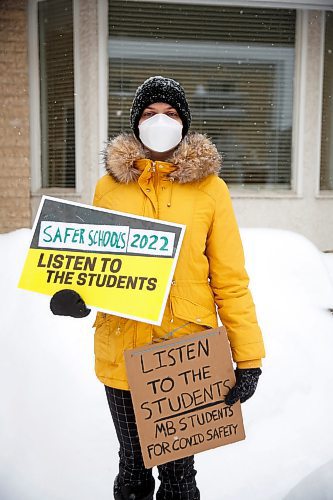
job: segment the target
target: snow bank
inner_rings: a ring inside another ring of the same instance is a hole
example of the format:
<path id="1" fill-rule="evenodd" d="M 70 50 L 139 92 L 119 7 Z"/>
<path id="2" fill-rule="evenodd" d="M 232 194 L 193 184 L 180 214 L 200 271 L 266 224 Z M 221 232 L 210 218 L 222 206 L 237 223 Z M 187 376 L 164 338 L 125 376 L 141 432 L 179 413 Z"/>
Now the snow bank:
<path id="1" fill-rule="evenodd" d="M 286 231 L 263 229 L 243 229 L 242 234 L 253 295 L 257 306 L 258 318 L 264 333 L 267 355 L 256 395 L 242 406 L 247 437 L 245 441 L 197 455 L 198 480 L 203 500 L 279 500 L 283 498 L 297 500 L 303 482 L 309 492 L 316 482 L 316 498 L 333 498 L 333 483 L 327 479 L 328 464 L 333 458 L 333 434 L 330 429 L 333 407 L 331 357 L 333 350 L 333 317 L 328 308 L 333 306 L 333 288 L 323 256 L 305 237 Z M 105 399 L 103 386 L 97 381 L 93 372 L 93 317 L 80 320 L 53 317 L 49 311 L 49 298 L 16 288 L 25 255 L 31 236 L 30 230 L 20 230 L 0 237 L 1 274 L 0 295 L 2 306 L 0 341 L 1 362 L 0 367 L 0 498 L 6 500 L 37 500 L 112 499 L 112 482 L 117 469 L 117 442 Z"/>

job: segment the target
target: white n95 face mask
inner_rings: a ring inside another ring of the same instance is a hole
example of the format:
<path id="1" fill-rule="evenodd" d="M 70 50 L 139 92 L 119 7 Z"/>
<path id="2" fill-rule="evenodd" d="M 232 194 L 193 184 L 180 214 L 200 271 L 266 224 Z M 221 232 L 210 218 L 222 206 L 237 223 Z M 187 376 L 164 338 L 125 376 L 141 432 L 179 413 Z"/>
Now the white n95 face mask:
<path id="1" fill-rule="evenodd" d="M 140 139 L 147 148 L 155 152 L 165 152 L 170 150 L 177 146 L 182 141 L 182 124 L 164 114 L 159 113 L 144 121 L 138 126 Z"/>

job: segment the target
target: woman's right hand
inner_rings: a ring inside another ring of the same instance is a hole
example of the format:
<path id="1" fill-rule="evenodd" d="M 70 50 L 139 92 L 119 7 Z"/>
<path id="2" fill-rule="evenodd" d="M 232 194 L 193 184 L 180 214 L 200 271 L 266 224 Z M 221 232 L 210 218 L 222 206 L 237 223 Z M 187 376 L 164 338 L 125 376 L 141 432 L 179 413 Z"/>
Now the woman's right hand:
<path id="1" fill-rule="evenodd" d="M 53 314 L 55 315 L 70 316 L 76 318 L 81 318 L 85 317 L 89 314 L 91 310 L 87 308 L 85 303 L 79 294 L 73 290 L 69 289 L 64 289 L 55 293 L 51 299 L 50 304 L 50 308 Z"/>

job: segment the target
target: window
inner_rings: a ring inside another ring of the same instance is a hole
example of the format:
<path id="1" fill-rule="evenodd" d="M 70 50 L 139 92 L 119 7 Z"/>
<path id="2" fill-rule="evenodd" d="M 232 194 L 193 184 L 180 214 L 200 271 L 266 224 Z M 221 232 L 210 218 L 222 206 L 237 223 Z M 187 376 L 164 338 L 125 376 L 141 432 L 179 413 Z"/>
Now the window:
<path id="1" fill-rule="evenodd" d="M 192 129 L 209 135 L 217 146 L 223 157 L 222 177 L 230 184 L 247 187 L 271 187 L 282 189 L 291 189 L 291 150 L 295 33 L 296 11 L 287 9 L 241 8 L 201 4 L 109 0 L 109 136 L 129 129 L 128 116 L 134 92 L 137 86 L 149 76 L 161 74 L 177 79 L 185 88 L 193 116 Z"/>
<path id="2" fill-rule="evenodd" d="M 40 109 L 41 131 L 41 183 L 43 188 L 75 188 L 75 125 L 74 102 L 74 72 L 73 49 L 73 16 L 71 0 L 43 0 L 38 3 L 39 60 L 40 78 Z"/>
<path id="3" fill-rule="evenodd" d="M 324 59 L 323 92 L 322 119 L 321 157 L 320 188 L 322 190 L 333 190 L 333 12 L 326 12 L 326 25 L 325 36 Z"/>

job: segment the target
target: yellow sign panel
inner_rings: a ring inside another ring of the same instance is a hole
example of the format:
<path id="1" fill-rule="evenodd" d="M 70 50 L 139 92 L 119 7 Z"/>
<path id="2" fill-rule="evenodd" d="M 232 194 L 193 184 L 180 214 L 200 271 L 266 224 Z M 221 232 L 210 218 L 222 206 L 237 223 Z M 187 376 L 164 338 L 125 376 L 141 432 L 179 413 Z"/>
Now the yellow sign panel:
<path id="1" fill-rule="evenodd" d="M 34 225 L 32 242 L 26 259 L 19 284 L 20 288 L 52 296 L 59 290 L 69 288 L 78 292 L 87 305 L 114 314 L 155 324 L 160 324 L 184 233 L 184 226 L 92 207 L 44 196 Z"/>

